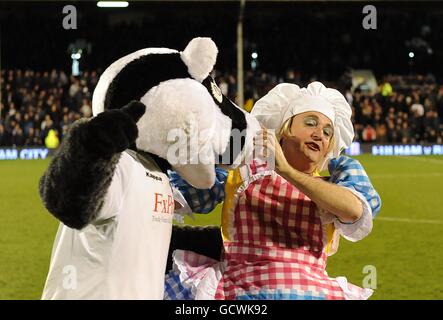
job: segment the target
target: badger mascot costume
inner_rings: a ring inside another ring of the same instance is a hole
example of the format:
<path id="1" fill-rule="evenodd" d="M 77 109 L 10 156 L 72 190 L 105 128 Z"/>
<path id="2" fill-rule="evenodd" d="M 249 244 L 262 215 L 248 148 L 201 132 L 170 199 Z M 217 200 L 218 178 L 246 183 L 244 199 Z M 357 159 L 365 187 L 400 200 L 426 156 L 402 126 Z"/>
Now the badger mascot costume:
<path id="1" fill-rule="evenodd" d="M 174 170 L 195 188 L 211 188 L 215 181 L 215 165 L 221 162 L 232 169 L 252 152 L 253 135 L 259 128 L 257 121 L 223 96 L 210 75 L 216 61 L 217 47 L 210 38 L 194 38 L 182 52 L 165 48 L 150 48 L 139 50 L 116 61 L 102 74 L 93 95 L 93 118 L 80 120 L 73 124 L 40 181 L 40 195 L 45 206 L 61 223 L 54 243 L 49 270 L 42 299 L 163 299 L 164 277 L 172 232 L 178 235 L 173 237 L 175 247 L 180 247 L 180 239 L 190 239 L 189 235 L 196 233 L 204 254 L 211 254 L 204 248 L 207 243 L 217 246 L 221 245 L 219 230 L 180 228 L 173 232 L 172 223 L 175 209 L 190 210 L 181 194 L 171 186 L 167 173 L 169 169 Z M 243 132 L 239 142 L 232 132 Z"/>

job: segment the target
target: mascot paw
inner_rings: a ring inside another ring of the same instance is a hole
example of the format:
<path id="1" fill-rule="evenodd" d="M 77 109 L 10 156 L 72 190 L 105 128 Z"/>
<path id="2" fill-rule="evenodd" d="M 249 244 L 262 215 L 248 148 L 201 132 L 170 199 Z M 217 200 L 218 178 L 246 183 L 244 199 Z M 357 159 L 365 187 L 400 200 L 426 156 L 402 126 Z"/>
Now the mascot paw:
<path id="1" fill-rule="evenodd" d="M 85 146 L 90 153 L 102 158 L 111 158 L 114 154 L 122 152 L 128 148 L 134 143 L 138 136 L 137 122 L 145 112 L 146 108 L 144 104 L 138 101 L 133 101 L 121 109 L 116 109 L 108 110 L 98 115 L 90 121 L 85 129 L 83 140 Z"/>

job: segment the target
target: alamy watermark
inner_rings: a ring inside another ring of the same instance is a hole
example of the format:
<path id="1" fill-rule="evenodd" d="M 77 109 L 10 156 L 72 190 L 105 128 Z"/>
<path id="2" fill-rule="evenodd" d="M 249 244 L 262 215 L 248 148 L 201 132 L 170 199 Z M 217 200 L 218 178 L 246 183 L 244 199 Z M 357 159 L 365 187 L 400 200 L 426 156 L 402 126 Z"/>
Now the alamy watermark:
<path id="1" fill-rule="evenodd" d="M 76 29 L 77 29 L 77 10 L 75 6 L 73 5 L 67 5 L 63 7 L 62 13 L 67 15 L 63 17 L 62 24 L 62 25 L 65 30 Z"/>
<path id="2" fill-rule="evenodd" d="M 63 288 L 66 290 L 76 290 L 78 285 L 77 270 L 75 266 L 71 265 L 67 265 L 63 268 L 62 272 L 65 276 L 63 278 Z"/>
<path id="3" fill-rule="evenodd" d="M 377 270 L 375 266 L 371 265 L 367 265 L 363 267 L 362 273 L 367 275 L 363 278 L 363 280 L 362 284 L 363 288 L 373 289 L 373 290 L 377 289 Z"/>
<path id="4" fill-rule="evenodd" d="M 275 154 L 270 145 L 269 140 L 274 133 L 274 130 L 267 130 L 265 141 L 262 134 L 258 136 L 251 130 L 240 130 L 235 128 L 229 131 L 221 132 L 208 132 L 208 130 L 199 130 L 198 120 L 192 118 L 185 128 L 175 128 L 168 131 L 167 138 L 168 148 L 165 156 L 167 161 L 172 165 L 185 165 L 192 164 L 237 166 L 243 164 L 250 164 L 255 158 L 267 163 L 269 169 L 274 169 L 275 165 Z"/>
<path id="5" fill-rule="evenodd" d="M 377 28 L 377 10 L 375 6 L 373 5 L 367 5 L 363 7 L 362 13 L 367 15 L 363 17 L 362 25 L 365 30 L 376 30 Z"/>

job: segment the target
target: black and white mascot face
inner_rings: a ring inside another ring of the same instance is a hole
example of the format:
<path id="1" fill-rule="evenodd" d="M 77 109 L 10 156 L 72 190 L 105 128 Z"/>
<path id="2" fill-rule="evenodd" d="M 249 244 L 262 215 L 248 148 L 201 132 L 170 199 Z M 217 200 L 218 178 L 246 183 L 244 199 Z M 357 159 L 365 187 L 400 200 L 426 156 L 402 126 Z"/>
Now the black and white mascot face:
<path id="1" fill-rule="evenodd" d="M 183 52 L 166 48 L 149 48 L 136 51 L 118 60 L 108 67 L 101 76 L 93 95 L 93 110 L 94 116 L 105 110 L 119 108 L 134 100 L 141 101 L 146 107 L 145 113 L 137 123 L 139 134 L 135 145 L 136 150 L 150 153 L 168 161 L 172 168 L 196 188 L 210 188 L 215 182 L 214 165 L 222 163 L 228 168 L 234 168 L 245 158 L 251 155 L 253 136 L 260 127 L 257 121 L 224 96 L 210 76 L 216 61 L 218 50 L 214 42 L 209 38 L 193 38 Z"/>

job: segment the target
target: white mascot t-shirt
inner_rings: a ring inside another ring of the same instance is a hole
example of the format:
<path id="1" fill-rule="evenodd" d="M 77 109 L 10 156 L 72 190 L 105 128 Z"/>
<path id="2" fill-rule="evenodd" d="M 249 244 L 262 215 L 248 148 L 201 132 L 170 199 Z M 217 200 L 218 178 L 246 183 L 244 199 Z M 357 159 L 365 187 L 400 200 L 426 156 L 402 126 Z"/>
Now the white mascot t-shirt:
<path id="1" fill-rule="evenodd" d="M 93 222 L 81 230 L 76 230 L 60 224 L 52 252 L 50 267 L 43 294 L 42 299 L 163 299 L 164 287 L 164 275 L 171 234 L 174 209 L 174 200 L 168 177 L 159 170 L 152 162 L 140 157 L 133 151 L 127 151 L 122 153 L 99 215 Z"/>

